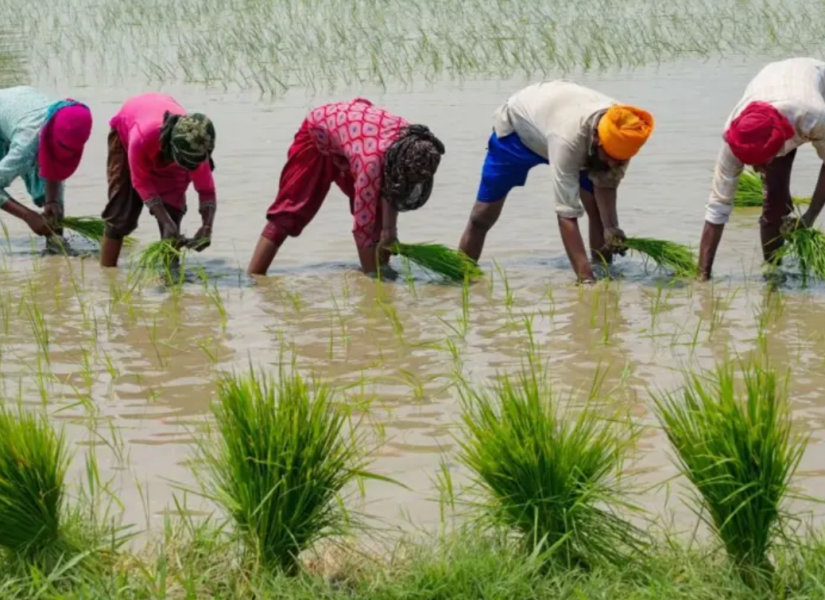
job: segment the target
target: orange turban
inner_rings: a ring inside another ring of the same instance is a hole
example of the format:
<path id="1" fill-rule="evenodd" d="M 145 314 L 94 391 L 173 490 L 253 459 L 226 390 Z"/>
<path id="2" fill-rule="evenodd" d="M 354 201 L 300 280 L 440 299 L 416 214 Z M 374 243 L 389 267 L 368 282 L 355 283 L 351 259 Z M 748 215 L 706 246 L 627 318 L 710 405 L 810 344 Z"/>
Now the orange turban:
<path id="1" fill-rule="evenodd" d="M 646 111 L 632 106 L 614 105 L 607 110 L 598 123 L 598 134 L 601 145 L 608 155 L 617 160 L 628 160 L 637 154 L 652 133 L 654 126 L 654 120 L 651 114 Z"/>

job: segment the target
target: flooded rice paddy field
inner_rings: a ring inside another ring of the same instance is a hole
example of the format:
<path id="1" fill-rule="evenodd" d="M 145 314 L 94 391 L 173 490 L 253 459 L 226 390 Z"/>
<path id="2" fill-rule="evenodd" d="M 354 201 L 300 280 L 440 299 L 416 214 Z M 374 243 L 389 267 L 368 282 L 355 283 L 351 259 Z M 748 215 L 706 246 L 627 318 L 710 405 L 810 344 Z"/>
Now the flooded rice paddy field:
<path id="1" fill-rule="evenodd" d="M 420 275 L 414 282 L 376 282 L 359 275 L 345 198 L 335 190 L 302 238 L 287 242 L 266 279 L 252 280 L 244 274 L 293 135 L 311 105 L 363 95 L 413 121 L 428 124 L 448 147 L 428 206 L 399 220 L 401 240 L 457 244 L 473 202 L 493 111 L 513 92 L 532 80 L 565 74 L 617 98 L 650 109 L 658 127 L 620 189 L 620 219 L 625 232 L 698 244 L 711 173 L 726 116 L 761 63 L 803 45 L 816 34 L 805 28 L 767 48 L 759 34 L 769 20 L 741 19 L 738 41 L 709 47 L 712 29 L 688 33 L 674 20 L 670 44 L 628 34 L 626 21 L 603 34 L 603 53 L 591 49 L 598 71 L 582 71 L 584 47 L 561 26 L 605 9 L 609 3 L 592 3 L 582 14 L 556 13 L 558 51 L 542 65 L 537 58 L 552 31 L 535 25 L 543 10 L 519 3 L 519 12 L 497 12 L 505 29 L 527 19 L 520 69 L 512 52 L 484 56 L 478 43 L 494 7 L 473 21 L 455 2 L 414 4 L 432 18 L 405 38 L 404 13 L 387 7 L 383 17 L 393 35 L 361 37 L 352 59 L 334 45 L 336 25 L 298 1 L 285 2 L 284 22 L 259 23 L 271 14 L 260 3 L 195 1 L 166 5 L 60 0 L 46 19 L 44 3 L 16 4 L 18 25 L 37 40 L 30 55 L 9 65 L 10 80 L 30 82 L 55 95 L 71 95 L 89 104 L 95 116 L 94 134 L 66 196 L 69 215 L 99 214 L 105 202 L 105 125 L 126 96 L 153 88 L 172 93 L 184 106 L 208 113 L 219 131 L 216 155 L 219 210 L 212 247 L 192 260 L 209 276 L 207 282 L 194 279 L 177 292 L 151 285 L 129 294 L 126 270 L 102 271 L 94 258 L 46 257 L 21 225 L 7 218 L 0 277 L 0 377 L 3 397 L 46 407 L 69 431 L 80 455 L 92 444 L 125 509 L 127 522 L 150 525 L 172 505 L 173 495 L 194 484 L 187 465 L 215 394 L 215 372 L 295 359 L 300 368 L 341 386 L 348 401 L 367 413 L 380 443 L 373 470 L 405 484 L 404 488 L 374 481 L 367 486 L 365 512 L 393 525 L 433 525 L 440 517 L 434 480 L 443 461 L 463 480 L 452 460 L 459 409 L 452 379 L 458 371 L 479 384 L 522 365 L 531 333 L 560 389 L 588 391 L 595 377 L 646 429 L 638 449 L 639 502 L 663 513 L 669 490 L 650 487 L 674 476 L 663 435 L 654 428 L 648 393 L 678 386 L 684 368 L 708 368 L 724 357 L 766 348 L 775 364 L 790 369 L 796 424 L 812 436 L 800 473 L 802 487 L 817 497 L 825 497 L 825 475 L 822 471 L 825 302 L 821 287 L 803 291 L 792 278 L 773 294 L 761 278 L 756 212 L 738 212 L 727 227 L 711 284 L 674 284 L 633 256 L 618 260 L 613 279 L 589 289 L 575 286 L 557 231 L 546 170 L 534 169 L 526 187 L 513 193 L 500 221 L 489 236 L 482 263 L 489 275 L 469 289 L 433 284 Z M 815 152 L 807 147 L 797 159 L 792 189 L 808 196 L 819 170 Z M 163 6 L 187 24 L 200 14 L 200 29 L 173 35 L 154 9 Z M 203 45 L 218 22 L 216 41 L 249 37 L 249 44 L 221 56 Z M 704 7 L 736 30 L 736 8 L 722 3 Z M 415 53 L 425 32 L 441 67 Z M 157 236 L 152 219 L 145 215 L 137 238 L 144 244 Z M 788 27 L 801 27 L 798 15 L 766 2 L 760 7 L 781 12 Z M 300 28 L 315 32 L 313 53 L 298 43 Z M 338 28 L 370 17 L 355 9 L 339 19 Z M 682 18 L 711 26 L 698 5 Z M 198 221 L 194 207 L 183 228 L 192 234 Z M 661 12 L 677 14 L 675 5 L 655 3 Z M 742 58 L 746 49 L 766 53 L 764 58 Z M 632 42 L 649 54 L 635 59 Z M 444 35 L 451 17 L 456 35 Z"/>

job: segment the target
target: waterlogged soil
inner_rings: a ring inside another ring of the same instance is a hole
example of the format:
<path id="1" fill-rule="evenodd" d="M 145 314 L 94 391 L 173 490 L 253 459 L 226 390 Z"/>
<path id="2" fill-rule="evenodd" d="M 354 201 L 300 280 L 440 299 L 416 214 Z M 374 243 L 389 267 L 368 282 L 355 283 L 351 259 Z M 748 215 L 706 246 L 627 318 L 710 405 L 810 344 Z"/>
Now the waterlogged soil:
<path id="1" fill-rule="evenodd" d="M 713 285 L 673 285 L 633 255 L 617 261 L 614 281 L 587 289 L 575 287 L 557 232 L 546 168 L 535 168 L 526 187 L 513 192 L 500 221 L 489 236 L 482 263 L 489 276 L 471 287 L 465 301 L 460 287 L 433 284 L 417 273 L 413 281 L 375 282 L 358 274 L 346 200 L 334 189 L 318 216 L 299 239 L 288 241 L 266 279 L 251 280 L 244 272 L 276 187 L 288 145 L 310 106 L 362 94 L 415 122 L 427 123 L 448 147 L 431 200 L 425 209 L 400 218 L 401 239 L 456 245 L 474 200 L 493 110 L 527 81 L 517 79 L 386 90 L 345 89 L 328 96 L 292 91 L 274 101 L 247 94 L 206 91 L 195 86 L 162 88 L 190 108 L 208 113 L 216 123 L 219 210 L 212 247 L 192 260 L 210 277 L 208 285 L 194 278 L 177 295 L 152 284 L 129 296 L 126 269 L 102 272 L 94 258 L 41 257 L 42 241 L 32 242 L 23 226 L 7 218 L 0 289 L 0 377 L 5 398 L 45 406 L 66 429 L 77 453 L 73 468 L 80 481 L 84 454 L 93 447 L 129 523 L 154 524 L 195 481 L 190 469 L 211 401 L 216 400 L 215 372 L 257 365 L 272 368 L 294 356 L 300 368 L 343 387 L 342 396 L 375 432 L 374 471 L 404 484 L 368 483 L 362 511 L 392 526 L 432 526 L 441 516 L 435 482 L 443 461 L 459 485 L 467 479 L 457 463 L 455 434 L 461 406 L 451 378 L 458 367 L 477 386 L 520 367 L 528 349 L 527 324 L 561 393 L 587 390 L 602 375 L 604 391 L 644 429 L 631 472 L 638 487 L 633 498 L 657 514 L 672 510 L 688 526 L 673 486 L 658 487 L 674 476 L 664 436 L 652 425 L 650 393 L 678 386 L 683 368 L 707 368 L 723 358 L 767 347 L 775 366 L 790 369 L 795 423 L 811 439 L 798 476 L 802 489 L 825 499 L 825 474 L 822 470 L 825 305 L 822 286 L 803 291 L 793 278 L 772 295 L 761 277 L 756 211 L 737 212 L 725 232 Z M 761 62 L 736 60 L 577 76 L 579 81 L 654 112 L 656 133 L 631 168 L 620 192 L 620 221 L 627 233 L 698 245 L 710 179 L 724 118 Z M 145 90 L 138 82 L 115 89 L 44 82 L 45 91 L 80 98 L 94 109 L 95 128 L 81 167 L 68 186 L 67 209 L 71 215 L 99 214 L 106 200 L 105 161 L 107 122 L 125 96 Z M 797 158 L 792 192 L 809 196 L 819 167 L 813 149 L 805 148 Z M 151 217 L 145 216 L 136 237 L 144 245 L 158 236 Z M 183 229 L 193 234 L 199 221 L 193 205 Z M 196 511 L 210 508 L 189 496 L 186 503 Z"/>

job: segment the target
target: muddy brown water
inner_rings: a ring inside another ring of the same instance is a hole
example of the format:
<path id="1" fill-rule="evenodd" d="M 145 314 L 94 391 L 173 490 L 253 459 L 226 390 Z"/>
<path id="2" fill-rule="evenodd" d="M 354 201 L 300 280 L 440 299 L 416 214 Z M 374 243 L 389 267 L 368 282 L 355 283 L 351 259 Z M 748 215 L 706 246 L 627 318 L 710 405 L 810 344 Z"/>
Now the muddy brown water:
<path id="1" fill-rule="evenodd" d="M 531 316 L 535 339 L 560 390 L 587 388 L 599 369 L 607 369 L 606 386 L 639 423 L 651 424 L 649 392 L 679 385 L 681 367 L 709 367 L 729 353 L 747 353 L 758 348 L 757 319 L 770 301 L 760 273 L 756 212 L 737 212 L 727 229 L 717 261 L 715 285 L 668 286 L 635 257 L 622 258 L 616 268 L 620 280 L 585 291 L 574 286 L 557 231 L 545 168 L 534 169 L 525 188 L 514 191 L 484 250 L 484 268 L 493 273 L 493 258 L 506 274 L 511 298 L 499 273 L 471 287 L 467 331 L 457 323 L 462 311 L 461 289 L 418 280 L 413 293 L 405 282 L 378 284 L 358 274 L 346 200 L 335 190 L 304 235 L 286 244 L 267 278 L 252 282 L 244 272 L 273 196 L 289 142 L 310 106 L 362 94 L 415 122 L 427 123 L 448 146 L 429 206 L 400 218 L 401 239 L 456 245 L 472 205 L 493 110 L 526 80 L 450 83 L 399 90 L 343 90 L 311 97 L 298 90 L 272 101 L 253 94 L 213 92 L 193 86 L 165 88 L 187 107 L 207 112 L 216 122 L 219 210 L 212 247 L 194 260 L 212 277 L 226 317 L 198 282 L 187 284 L 179 297 L 151 285 L 127 303 L 112 304 L 113 290 L 126 284 L 126 270 L 103 272 L 93 259 L 32 256 L 26 230 L 8 217 L 9 243 L 4 242 L 0 334 L 3 394 L 36 405 L 46 401 L 56 420 L 66 424 L 77 453 L 73 468 L 80 477 L 83 453 L 94 441 L 104 477 L 111 477 L 127 521 L 142 527 L 157 522 L 181 487 L 195 485 L 189 470 L 195 438 L 215 396 L 214 371 L 257 365 L 274 368 L 285 352 L 294 354 L 301 369 L 345 386 L 349 402 L 360 394 L 373 400 L 367 424 L 384 435 L 372 469 L 407 486 L 368 483 L 364 511 L 392 526 L 434 525 L 440 514 L 433 482 L 443 459 L 461 482 L 466 480 L 455 460 L 459 399 L 448 385 L 453 363 L 444 341 L 453 340 L 467 376 L 479 384 L 519 367 L 527 347 L 523 318 Z M 578 76 L 576 80 L 654 112 L 658 127 L 620 189 L 620 219 L 625 232 L 698 245 L 712 169 L 724 119 L 761 62 L 734 60 Z M 823 325 L 825 321 L 822 288 L 803 291 L 792 281 L 782 291 L 782 310 L 770 312 L 766 344 L 776 365 L 792 369 L 794 420 L 811 438 L 799 475 L 804 490 L 825 499 L 825 474 L 821 469 L 823 433 Z M 46 83 L 40 87 L 55 95 L 73 95 L 91 105 L 96 123 L 83 163 L 68 187 L 69 214 L 98 214 L 104 205 L 107 122 L 126 96 L 146 90 L 142 85 L 74 88 Z M 664 437 L 653 428 L 645 430 L 638 451 L 636 499 L 654 512 L 684 511 L 666 488 L 649 488 L 674 476 Z M 807 146 L 797 157 L 793 193 L 809 195 L 819 167 L 813 150 Z M 35 335 L 38 310 L 48 329 L 48 363 Z M 142 244 L 156 238 L 155 224 L 146 216 L 137 235 Z M 382 303 L 395 309 L 404 331 L 396 331 Z M 194 205 L 184 225 L 191 234 L 198 226 Z"/>

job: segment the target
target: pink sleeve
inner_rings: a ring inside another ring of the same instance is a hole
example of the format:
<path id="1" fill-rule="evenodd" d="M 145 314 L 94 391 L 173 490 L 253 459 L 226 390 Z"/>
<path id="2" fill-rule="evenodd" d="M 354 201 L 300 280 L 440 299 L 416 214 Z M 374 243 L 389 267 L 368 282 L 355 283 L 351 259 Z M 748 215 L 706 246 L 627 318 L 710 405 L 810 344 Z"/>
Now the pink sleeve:
<path id="1" fill-rule="evenodd" d="M 354 188 L 353 211 L 354 223 L 353 234 L 358 248 L 368 248 L 374 245 L 379 234 L 381 185 L 381 159 L 376 156 L 369 156 L 364 158 L 358 157 L 352 162 L 354 181 Z"/>
<path id="2" fill-rule="evenodd" d="M 216 202 L 216 190 L 210 164 L 208 160 L 199 166 L 192 174 L 192 179 L 193 185 L 199 196 L 199 202 L 201 207 L 211 204 L 214 205 Z"/>
<path id="3" fill-rule="evenodd" d="M 149 158 L 146 154 L 140 136 L 133 134 L 130 139 L 127 151 L 129 167 L 132 185 L 144 202 L 160 199 L 160 195 L 155 187 L 151 177 L 151 163 Z"/>

